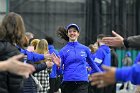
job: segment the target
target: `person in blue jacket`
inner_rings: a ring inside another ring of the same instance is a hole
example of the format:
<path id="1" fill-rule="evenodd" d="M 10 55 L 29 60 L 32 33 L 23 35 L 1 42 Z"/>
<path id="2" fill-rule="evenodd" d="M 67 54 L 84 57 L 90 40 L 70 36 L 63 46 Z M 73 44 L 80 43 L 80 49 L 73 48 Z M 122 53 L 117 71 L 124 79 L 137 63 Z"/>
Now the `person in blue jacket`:
<path id="1" fill-rule="evenodd" d="M 123 57 L 122 63 L 123 61 L 123 66 L 131 66 L 132 64 L 131 52 L 129 51 L 127 51 L 124 58 Z"/>
<path id="2" fill-rule="evenodd" d="M 57 80 L 56 82 L 57 78 L 57 73 L 58 67 L 55 63 L 52 67 L 52 68 L 49 75 L 49 82 L 50 86 L 49 93 L 51 93 L 58 92 L 56 91 L 57 89 L 56 90 L 57 84 Z M 59 54 L 57 50 L 55 49 L 53 44 L 54 42 L 53 38 L 49 36 L 46 36 L 45 39 L 47 40 L 48 44 L 49 53 L 52 54 L 53 53 L 57 56 L 59 57 Z"/>
<path id="3" fill-rule="evenodd" d="M 130 67 L 126 67 L 120 68 L 109 67 L 103 66 L 103 69 L 107 71 L 103 73 L 96 73 L 92 75 L 92 83 L 93 85 L 97 85 L 98 87 L 102 87 L 112 84 L 116 82 L 122 82 L 131 81 L 133 85 L 134 84 L 136 85 L 140 84 L 140 64 L 138 63 L 139 64 L 135 64 Z M 112 33 L 115 37 L 107 37 L 103 38 L 103 43 L 104 41 L 107 45 L 112 46 L 117 46 L 115 47 L 122 46 L 134 48 L 139 48 L 140 44 L 139 42 L 140 38 L 140 35 L 135 36 L 131 36 L 125 39 L 121 36 L 115 32 L 113 30 Z"/>
<path id="4" fill-rule="evenodd" d="M 104 36 L 105 38 L 105 35 L 104 34 L 100 34 L 97 36 L 97 40 L 98 48 L 96 52 L 93 54 L 92 52 L 92 57 L 94 61 L 102 71 L 104 71 L 102 67 L 102 65 L 110 66 L 111 64 L 111 52 L 109 46 L 108 46 L 103 42 L 101 41 Z M 92 87 L 92 88 L 94 92 L 92 93 L 108 93 L 109 89 L 110 90 L 108 87 L 102 88 L 98 88 L 96 86 Z M 91 74 L 95 72 L 93 69 L 91 72 Z"/>
<path id="5" fill-rule="evenodd" d="M 63 78 L 62 89 L 62 93 L 88 93 L 88 75 L 86 67 L 86 62 L 88 62 L 92 69 L 93 69 L 97 72 L 101 72 L 100 68 L 98 67 L 91 57 L 89 48 L 82 44 L 77 41 L 78 38 L 80 34 L 80 30 L 78 26 L 75 24 L 69 24 L 66 28 L 66 29 L 62 27 L 59 28 L 57 33 L 59 36 L 67 41 L 68 41 L 66 45 L 61 49 L 59 53 L 61 60 L 61 67 L 63 67 Z"/>
<path id="6" fill-rule="evenodd" d="M 92 59 L 93 57 L 94 61 L 103 72 L 104 70 L 102 69 L 102 65 L 110 66 L 111 64 L 111 54 L 109 46 L 108 46 L 103 42 L 101 41 L 104 36 L 105 38 L 105 35 L 103 34 L 99 34 L 97 37 L 97 41 L 98 47 L 97 51 L 93 54 L 92 55 Z"/>

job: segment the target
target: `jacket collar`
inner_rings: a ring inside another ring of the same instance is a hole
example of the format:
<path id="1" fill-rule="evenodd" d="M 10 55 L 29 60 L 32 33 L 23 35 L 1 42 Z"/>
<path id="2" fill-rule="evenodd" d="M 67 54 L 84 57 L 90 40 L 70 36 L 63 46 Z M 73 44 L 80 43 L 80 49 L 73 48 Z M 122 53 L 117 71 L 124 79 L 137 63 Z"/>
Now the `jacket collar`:
<path id="1" fill-rule="evenodd" d="M 49 50 L 50 49 L 54 48 L 54 46 L 52 45 L 48 45 Z"/>
<path id="2" fill-rule="evenodd" d="M 80 43 L 78 42 L 68 42 L 68 45 L 72 46 L 77 45 Z"/>

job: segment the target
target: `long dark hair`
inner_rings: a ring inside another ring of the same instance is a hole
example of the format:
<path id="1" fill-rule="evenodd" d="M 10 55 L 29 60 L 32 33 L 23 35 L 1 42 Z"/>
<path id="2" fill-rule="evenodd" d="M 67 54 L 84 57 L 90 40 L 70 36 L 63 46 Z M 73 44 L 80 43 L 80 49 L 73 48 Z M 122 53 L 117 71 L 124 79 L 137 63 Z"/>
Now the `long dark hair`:
<path id="1" fill-rule="evenodd" d="M 63 39 L 68 42 L 69 41 L 69 37 L 67 35 L 67 30 L 63 27 L 62 26 L 58 28 L 57 32 L 57 36 Z"/>
<path id="2" fill-rule="evenodd" d="M 25 37 L 25 28 L 24 23 L 21 16 L 18 14 L 13 12 L 9 12 L 11 13 L 7 13 L 9 14 L 5 16 L 2 22 L 1 26 L 1 30 L 0 31 L 3 32 L 3 36 L 4 35 L 2 39 L 4 39 L 12 44 L 15 44 L 21 47 L 23 47 L 23 41 Z"/>

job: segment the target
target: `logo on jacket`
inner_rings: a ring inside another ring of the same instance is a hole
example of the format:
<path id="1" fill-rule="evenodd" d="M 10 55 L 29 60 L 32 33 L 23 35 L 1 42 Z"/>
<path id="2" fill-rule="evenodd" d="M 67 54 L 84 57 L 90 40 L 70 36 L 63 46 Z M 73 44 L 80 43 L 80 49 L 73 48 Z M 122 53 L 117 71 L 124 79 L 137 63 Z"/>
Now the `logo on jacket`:
<path id="1" fill-rule="evenodd" d="M 81 51 L 81 56 L 85 56 L 86 55 L 85 51 Z"/>
<path id="2" fill-rule="evenodd" d="M 95 58 L 94 61 L 95 62 L 99 64 L 103 63 L 102 62 L 102 60 L 98 58 Z"/>

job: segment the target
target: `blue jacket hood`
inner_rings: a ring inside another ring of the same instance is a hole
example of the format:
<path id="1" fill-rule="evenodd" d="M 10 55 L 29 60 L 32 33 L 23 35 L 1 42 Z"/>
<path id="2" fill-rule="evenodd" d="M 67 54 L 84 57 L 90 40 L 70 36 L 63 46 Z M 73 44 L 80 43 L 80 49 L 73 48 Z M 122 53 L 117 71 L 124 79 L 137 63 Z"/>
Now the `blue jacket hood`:
<path id="1" fill-rule="evenodd" d="M 110 49 L 109 46 L 105 45 L 101 45 L 100 47 L 105 50 L 105 51 L 108 55 L 110 53 Z"/>
<path id="2" fill-rule="evenodd" d="M 52 45 L 48 45 L 48 49 L 51 50 L 49 49 L 54 49 L 54 46 Z"/>

